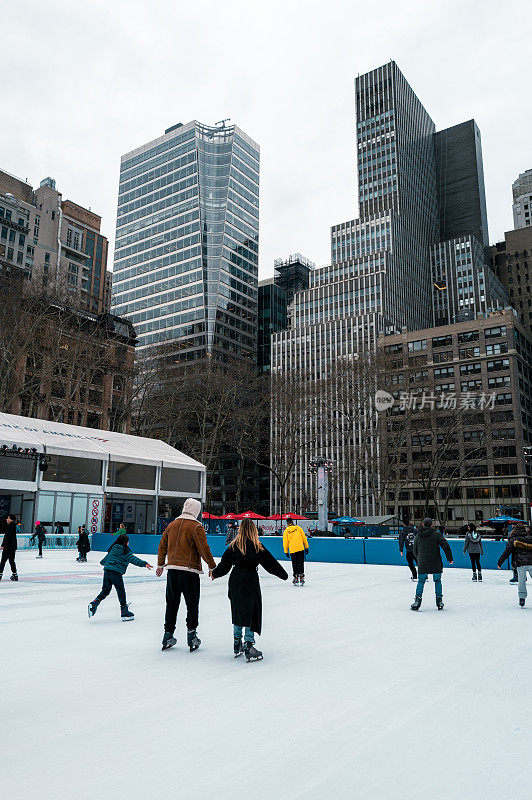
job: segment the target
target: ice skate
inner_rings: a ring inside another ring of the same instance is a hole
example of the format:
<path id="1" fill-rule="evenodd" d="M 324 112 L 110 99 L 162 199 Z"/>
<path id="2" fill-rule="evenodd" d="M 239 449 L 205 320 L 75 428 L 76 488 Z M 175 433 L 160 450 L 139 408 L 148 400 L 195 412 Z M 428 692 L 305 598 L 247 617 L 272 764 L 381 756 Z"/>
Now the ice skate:
<path id="1" fill-rule="evenodd" d="M 440 597 L 441 598 L 436 598 L 436 605 L 438 610 L 442 610 L 444 607 L 443 599 Z"/>
<path id="2" fill-rule="evenodd" d="M 134 620 L 134 613 L 130 611 L 128 605 L 127 605 L 121 609 L 121 620 L 124 621 L 130 621 Z"/>
<path id="3" fill-rule="evenodd" d="M 18 577 L 17 573 L 13 573 L 10 577 L 10 580 L 13 581 L 17 582 L 18 581 Z"/>
<path id="4" fill-rule="evenodd" d="M 299 578 L 299 584 L 300 586 L 304 586 L 305 584 L 305 577 L 304 575 L 300 575 Z"/>
<path id="5" fill-rule="evenodd" d="M 410 580 L 413 581 L 417 581 L 417 577 L 411 576 Z"/>
<path id="6" fill-rule="evenodd" d="M 187 641 L 189 648 L 190 652 L 197 650 L 201 644 L 201 640 L 197 637 L 196 629 L 191 631 L 187 631 Z"/>
<path id="7" fill-rule="evenodd" d="M 519 602 L 520 607 L 524 608 L 525 606 L 525 599 L 520 597 Z"/>
<path id="8" fill-rule="evenodd" d="M 95 601 L 92 601 L 88 606 L 88 617 L 90 618 L 94 616 L 97 610 L 99 603 Z"/>
<path id="9" fill-rule="evenodd" d="M 294 576 L 293 581 L 293 585 L 296 586 L 299 584 L 299 576 Z"/>
<path id="10" fill-rule="evenodd" d="M 241 638 L 236 638 L 235 636 L 234 641 L 234 657 L 236 658 L 240 656 L 244 651 Z"/>
<path id="11" fill-rule="evenodd" d="M 262 660 L 263 656 L 262 652 L 256 649 L 253 642 L 245 642 L 244 647 L 244 651 L 247 662 L 254 661 Z"/>
<path id="12" fill-rule="evenodd" d="M 416 595 L 415 599 L 410 608 L 414 611 L 418 611 L 421 605 L 422 599 L 421 597 L 417 596 Z"/>
<path id="13" fill-rule="evenodd" d="M 472 581 L 477 581 L 477 576 L 476 572 L 474 572 L 472 577 Z"/>
<path id="14" fill-rule="evenodd" d="M 517 584 L 518 582 L 518 578 L 516 577 L 512 577 L 509 581 L 510 584 Z"/>
<path id="15" fill-rule="evenodd" d="M 482 582 L 482 574 L 479 570 L 478 575 L 478 581 L 481 582 Z"/>
<path id="16" fill-rule="evenodd" d="M 163 636 L 162 645 L 162 651 L 169 649 L 177 644 L 177 640 L 172 633 L 165 632 Z"/>

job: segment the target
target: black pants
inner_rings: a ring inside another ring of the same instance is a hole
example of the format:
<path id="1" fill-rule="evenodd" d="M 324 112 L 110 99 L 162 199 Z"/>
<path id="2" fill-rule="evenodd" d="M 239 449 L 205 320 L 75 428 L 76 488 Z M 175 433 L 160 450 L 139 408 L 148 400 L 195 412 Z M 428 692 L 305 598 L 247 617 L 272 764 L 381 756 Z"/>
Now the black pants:
<path id="1" fill-rule="evenodd" d="M 1 551 L 0 570 L 0 574 L 3 573 L 6 562 L 9 561 L 11 569 L 13 574 L 17 574 L 15 559 L 15 551 L 6 549 L 5 548 Z"/>
<path id="2" fill-rule="evenodd" d="M 469 553 L 469 555 L 473 572 L 475 572 L 478 568 L 478 572 L 481 572 L 480 555 L 479 553 Z"/>
<path id="3" fill-rule="evenodd" d="M 121 609 L 125 608 L 126 604 L 126 595 L 122 573 L 121 574 L 113 570 L 104 570 L 102 590 L 96 598 L 96 602 L 99 603 L 109 595 L 113 586 L 115 587 L 120 605 Z"/>
<path id="4" fill-rule="evenodd" d="M 302 550 L 291 554 L 291 558 L 294 577 L 299 576 L 304 576 L 304 551 Z"/>
<path id="5" fill-rule="evenodd" d="M 173 634 L 175 630 L 178 610 L 180 605 L 181 595 L 183 595 L 187 609 L 187 615 L 186 620 L 187 630 L 191 631 L 197 628 L 199 620 L 200 580 L 199 574 L 177 569 L 167 569 L 165 632 Z"/>
<path id="6" fill-rule="evenodd" d="M 38 546 L 39 556 L 42 556 L 43 542 L 40 538 L 38 541 Z"/>
<path id="7" fill-rule="evenodd" d="M 413 551 L 406 551 L 406 559 L 412 574 L 412 578 L 417 578 L 417 571 L 415 565 L 415 559 Z"/>

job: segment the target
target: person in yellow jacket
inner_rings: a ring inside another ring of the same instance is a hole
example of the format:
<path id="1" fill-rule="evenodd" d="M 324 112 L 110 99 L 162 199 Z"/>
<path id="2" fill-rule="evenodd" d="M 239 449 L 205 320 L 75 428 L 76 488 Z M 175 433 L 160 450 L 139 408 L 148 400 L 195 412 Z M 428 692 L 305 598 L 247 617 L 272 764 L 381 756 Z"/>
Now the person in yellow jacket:
<path id="1" fill-rule="evenodd" d="M 308 554 L 309 548 L 308 541 L 304 531 L 300 526 L 296 525 L 289 516 L 286 521 L 287 525 L 283 534 L 283 546 L 285 554 L 291 557 L 293 572 L 293 584 L 303 586 L 305 581 L 304 570 L 304 555 Z"/>

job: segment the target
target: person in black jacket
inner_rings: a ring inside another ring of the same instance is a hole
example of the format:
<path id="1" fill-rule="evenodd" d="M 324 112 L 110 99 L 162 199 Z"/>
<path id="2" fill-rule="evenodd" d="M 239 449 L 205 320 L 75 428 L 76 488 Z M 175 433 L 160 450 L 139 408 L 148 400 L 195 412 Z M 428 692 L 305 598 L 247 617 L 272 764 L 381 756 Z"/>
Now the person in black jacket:
<path id="1" fill-rule="evenodd" d="M 212 579 L 224 576 L 232 569 L 228 584 L 228 594 L 231 606 L 234 642 L 234 657 L 239 656 L 243 651 L 248 661 L 262 659 L 262 652 L 254 647 L 254 633 L 260 634 L 262 627 L 262 599 L 258 571 L 259 564 L 267 571 L 283 580 L 287 580 L 288 574 L 259 540 L 257 528 L 251 519 L 243 519 L 237 535 L 226 550 L 218 566 L 209 573 Z M 244 651 L 242 647 L 242 635 L 244 627 Z"/>
<path id="2" fill-rule="evenodd" d="M 522 524 L 517 524 L 513 529 L 512 534 L 504 551 L 501 555 L 498 561 L 498 568 L 500 569 L 504 561 L 512 555 L 514 555 L 518 576 L 518 589 L 519 605 L 524 608 L 527 595 L 526 583 L 527 573 L 532 577 L 532 534 L 529 526 L 525 526 Z"/>
<path id="3" fill-rule="evenodd" d="M 42 551 L 43 545 L 46 541 L 46 530 L 42 524 L 38 520 L 36 524 L 35 532 L 30 539 L 30 543 L 34 542 L 37 537 L 38 544 L 38 554 L 37 558 L 42 558 Z"/>
<path id="4" fill-rule="evenodd" d="M 18 581 L 17 570 L 15 560 L 15 555 L 17 548 L 17 524 L 16 517 L 10 513 L 5 522 L 3 539 L 1 547 L 2 553 L 0 563 L 0 580 L 1 580 L 6 562 L 9 561 L 12 572 L 11 581 Z"/>
<path id="5" fill-rule="evenodd" d="M 78 537 L 77 546 L 79 554 L 77 561 L 83 563 L 87 563 L 87 554 L 91 549 L 89 537 L 87 532 L 84 526 L 80 526 L 78 529 Z"/>
<path id="6" fill-rule="evenodd" d="M 423 525 L 419 530 L 414 541 L 413 549 L 418 565 L 418 581 L 414 603 L 410 606 L 412 610 L 418 611 L 421 605 L 424 586 L 429 574 L 433 575 L 436 597 L 436 605 L 439 610 L 443 610 L 443 594 L 441 578 L 443 570 L 443 564 L 440 550 L 440 546 L 444 551 L 449 563 L 453 564 L 452 552 L 449 544 L 441 532 L 433 527 L 431 518 L 425 518 Z"/>
<path id="7" fill-rule="evenodd" d="M 399 548 L 401 556 L 403 555 L 403 550 L 406 550 L 406 559 L 412 574 L 411 576 L 411 580 L 417 580 L 417 573 L 415 565 L 415 559 L 413 551 L 413 546 L 416 534 L 416 528 L 411 524 L 409 519 L 405 519 L 404 526 L 399 534 Z"/>

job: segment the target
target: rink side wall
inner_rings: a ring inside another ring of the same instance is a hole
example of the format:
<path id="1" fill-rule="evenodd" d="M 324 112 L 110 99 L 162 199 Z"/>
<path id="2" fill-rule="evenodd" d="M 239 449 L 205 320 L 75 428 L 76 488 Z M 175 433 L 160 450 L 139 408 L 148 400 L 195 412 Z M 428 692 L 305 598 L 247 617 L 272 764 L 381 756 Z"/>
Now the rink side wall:
<path id="1" fill-rule="evenodd" d="M 306 561 L 313 562 L 398 565 L 407 567 L 406 559 L 400 555 L 397 539 L 346 539 L 335 537 L 317 537 L 309 539 L 310 551 Z M 130 538 L 130 546 L 134 553 L 149 554 L 157 554 L 160 536 L 134 533 Z M 506 541 L 483 540 L 484 555 L 481 557 L 483 569 L 497 569 L 497 561 L 506 546 Z M 454 567 L 463 568 L 471 568 L 469 556 L 463 553 L 463 540 L 449 540 L 453 555 Z M 268 536 L 261 538 L 264 544 L 278 560 L 285 560 L 281 536 Z M 106 551 L 117 537 L 113 535 L 94 533 L 92 537 L 92 548 L 96 551 Z M 225 536 L 217 535 L 206 535 L 213 557 L 220 558 L 225 549 Z M 452 568 L 446 562 L 443 555 L 444 568 Z"/>

